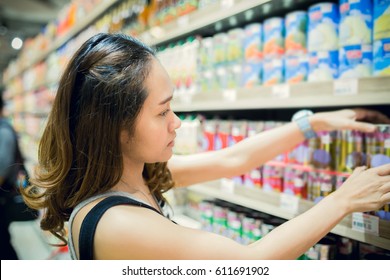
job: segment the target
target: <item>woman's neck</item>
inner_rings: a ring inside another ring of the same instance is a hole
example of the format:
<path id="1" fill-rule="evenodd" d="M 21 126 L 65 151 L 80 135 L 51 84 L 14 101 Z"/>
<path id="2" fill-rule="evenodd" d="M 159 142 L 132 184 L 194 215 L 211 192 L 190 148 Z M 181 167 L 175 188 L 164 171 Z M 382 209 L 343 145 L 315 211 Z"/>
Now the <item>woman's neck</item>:
<path id="1" fill-rule="evenodd" d="M 124 161 L 124 167 L 122 176 L 120 180 L 112 189 L 114 191 L 120 191 L 129 193 L 143 201 L 147 202 L 149 204 L 159 210 L 159 208 L 156 202 L 154 197 L 151 193 L 149 188 L 145 182 L 142 174 L 144 169 L 144 163 L 140 164 L 135 164 L 129 161 Z"/>

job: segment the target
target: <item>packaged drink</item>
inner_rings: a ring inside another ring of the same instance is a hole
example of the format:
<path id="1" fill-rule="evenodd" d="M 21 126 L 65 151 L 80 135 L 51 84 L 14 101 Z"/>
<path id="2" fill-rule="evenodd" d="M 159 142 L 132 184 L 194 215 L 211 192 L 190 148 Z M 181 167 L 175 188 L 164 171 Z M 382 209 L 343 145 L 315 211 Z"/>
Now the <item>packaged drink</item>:
<path id="1" fill-rule="evenodd" d="M 259 60 L 258 62 L 245 62 L 242 69 L 242 81 L 241 83 L 242 87 L 247 88 L 252 88 L 255 86 L 261 85 L 261 81 L 262 81 L 261 77 L 262 73 L 262 64 Z"/>
<path id="2" fill-rule="evenodd" d="M 306 198 L 307 196 L 307 188 L 306 184 L 307 184 L 306 172 L 299 170 L 298 170 L 291 166 L 286 166 L 284 170 L 283 187 L 283 193 L 296 196 L 302 198 Z"/>
<path id="3" fill-rule="evenodd" d="M 390 0 L 374 0 L 374 35 L 373 37 L 374 41 L 381 40 L 381 39 L 390 38 Z"/>
<path id="4" fill-rule="evenodd" d="M 262 176 L 261 169 L 260 167 L 258 168 L 252 169 L 252 170 L 244 175 L 244 185 L 249 188 L 261 188 L 262 186 Z"/>
<path id="5" fill-rule="evenodd" d="M 218 234 L 221 235 L 226 236 L 227 234 L 227 214 L 228 210 L 227 206 L 223 203 L 215 202 L 213 206 L 213 232 Z"/>
<path id="6" fill-rule="evenodd" d="M 200 69 L 203 70 L 211 70 L 214 64 L 213 56 L 214 52 L 213 47 L 213 38 L 209 37 L 207 37 L 202 39 L 200 44 L 199 53 Z"/>
<path id="7" fill-rule="evenodd" d="M 285 38 L 285 48 L 287 56 L 296 56 L 304 54 L 307 52 L 307 23 L 308 19 L 307 16 L 307 12 L 303 11 L 296 11 L 287 14 L 285 20 L 285 29 L 286 33 Z"/>
<path id="8" fill-rule="evenodd" d="M 339 78 L 351 78 L 368 77 L 372 75 L 373 54 L 371 45 L 353 45 L 339 48 Z"/>
<path id="9" fill-rule="evenodd" d="M 310 164 L 311 160 L 311 155 L 309 147 L 309 141 L 305 140 L 307 141 L 302 142 L 287 154 L 287 162 L 293 164 L 298 164 L 302 165 L 307 166 Z"/>
<path id="10" fill-rule="evenodd" d="M 243 140 L 246 136 L 247 132 L 247 128 L 248 124 L 247 121 L 234 121 L 232 122 L 231 133 L 229 139 L 228 145 L 231 146 Z"/>
<path id="11" fill-rule="evenodd" d="M 267 19 L 263 22 L 263 53 L 265 58 L 269 59 L 276 58 L 280 58 L 284 55 L 285 51 L 284 44 L 284 19 L 279 17 L 275 17 Z"/>
<path id="12" fill-rule="evenodd" d="M 189 1 L 179 1 L 177 5 L 177 14 L 178 16 L 182 16 L 190 13 L 194 11 L 198 8 L 198 1 L 196 0 L 191 0 Z"/>
<path id="13" fill-rule="evenodd" d="M 216 83 L 215 72 L 211 70 L 205 70 L 207 71 L 202 71 L 200 74 L 199 85 L 201 92 L 205 92 L 217 90 L 218 88 L 218 87 Z"/>
<path id="14" fill-rule="evenodd" d="M 356 167 L 365 165 L 366 163 L 366 156 L 363 149 L 363 133 L 359 131 L 349 130 L 350 131 L 346 131 L 346 160 L 345 167 L 347 172 L 352 172 Z"/>
<path id="15" fill-rule="evenodd" d="M 314 247 L 315 249 L 319 254 L 319 259 L 322 260 L 332 260 L 336 258 L 336 254 L 337 250 L 336 251 L 337 245 L 337 239 L 331 236 L 326 236 L 320 240 Z"/>
<path id="16" fill-rule="evenodd" d="M 293 56 L 289 56 L 285 57 L 285 81 L 288 83 L 297 83 L 302 82 L 307 80 L 309 64 L 308 65 L 308 60 L 307 55 L 303 54 L 304 55 Z"/>
<path id="17" fill-rule="evenodd" d="M 338 6 L 333 3 L 329 3 L 325 2 L 316 4 L 309 7 L 308 14 L 309 21 L 308 22 L 308 51 L 312 52 L 337 50 L 339 46 L 338 41 L 338 33 L 339 15 Z"/>
<path id="18" fill-rule="evenodd" d="M 387 204 L 382 207 L 382 208 L 375 212 L 375 215 L 379 217 L 381 219 L 385 220 L 390 221 L 390 204 Z"/>
<path id="19" fill-rule="evenodd" d="M 200 213 L 200 217 L 201 229 L 207 231 L 212 232 L 213 228 L 213 202 L 208 200 L 203 200 L 205 201 L 200 202 L 199 207 Z"/>
<path id="20" fill-rule="evenodd" d="M 308 195 L 307 194 L 307 172 L 305 172 L 301 170 L 295 170 L 294 182 L 294 186 L 293 191 L 294 191 L 294 195 L 301 198 L 306 199 Z"/>
<path id="21" fill-rule="evenodd" d="M 272 184 L 272 177 L 273 167 L 269 165 L 265 164 L 262 169 L 263 173 L 262 175 L 263 179 L 263 187 L 264 191 L 272 192 L 273 189 Z"/>
<path id="22" fill-rule="evenodd" d="M 253 236 L 253 232 L 256 227 L 255 220 L 254 218 L 248 215 L 249 216 L 245 216 L 242 221 L 242 244 L 247 245 L 253 242 L 254 237 Z"/>
<path id="23" fill-rule="evenodd" d="M 227 65 L 220 65 L 216 67 L 215 71 L 216 75 L 215 74 L 218 90 L 224 90 L 228 88 L 229 76 L 229 69 Z"/>
<path id="24" fill-rule="evenodd" d="M 218 66 L 225 65 L 227 61 L 227 55 L 228 35 L 225 33 L 218 33 L 213 36 L 213 48 L 214 52 L 213 61 L 215 66 Z"/>
<path id="25" fill-rule="evenodd" d="M 263 61 L 262 80 L 263 84 L 267 86 L 283 83 L 284 79 L 284 72 L 283 59 L 266 59 Z"/>
<path id="26" fill-rule="evenodd" d="M 284 170 L 283 190 L 283 194 L 284 193 L 291 195 L 294 195 L 294 179 L 295 177 L 294 170 L 292 167 L 288 166 L 286 166 Z"/>
<path id="27" fill-rule="evenodd" d="M 308 190 L 308 196 L 307 196 L 310 201 L 316 202 L 320 199 L 321 195 L 321 179 L 318 172 L 313 171 L 309 171 L 308 174 L 307 186 Z"/>
<path id="28" fill-rule="evenodd" d="M 215 136 L 217 128 L 217 122 L 214 120 L 207 120 L 203 122 L 203 128 L 202 126 L 203 132 L 203 136 L 201 140 L 201 150 L 204 151 L 213 151 L 215 148 Z"/>
<path id="29" fill-rule="evenodd" d="M 232 239 L 240 243 L 241 243 L 242 238 L 242 226 L 241 219 L 239 215 L 239 211 L 238 207 L 233 206 L 228 210 L 227 217 L 227 237 Z"/>
<path id="30" fill-rule="evenodd" d="M 264 235 L 262 231 L 262 227 L 265 222 L 269 219 L 269 216 L 267 214 L 259 212 L 252 212 L 250 218 L 251 216 L 254 220 L 254 226 L 252 230 L 252 234 L 251 235 L 252 239 L 250 243 L 252 243 L 262 238 Z"/>
<path id="31" fill-rule="evenodd" d="M 226 58 L 228 63 L 241 63 L 243 59 L 244 55 L 243 51 L 244 41 L 245 36 L 244 29 L 240 28 L 235 28 L 228 31 L 227 34 L 228 39 L 227 44 L 227 51 Z"/>
<path id="32" fill-rule="evenodd" d="M 373 48 L 374 63 L 373 72 L 374 76 L 390 76 L 390 38 L 384 38 L 386 39 L 382 39 L 374 41 Z"/>
<path id="33" fill-rule="evenodd" d="M 389 163 L 390 163 L 390 125 L 378 125 L 378 129 L 376 132 L 366 135 L 366 147 L 368 162 L 369 167 L 375 167 Z"/>
<path id="34" fill-rule="evenodd" d="M 214 150 L 215 150 L 223 149 L 229 146 L 228 145 L 229 136 L 231 133 L 231 122 L 229 121 L 219 121 L 217 132 L 215 136 L 215 141 Z"/>
<path id="35" fill-rule="evenodd" d="M 342 237 L 341 236 L 338 240 L 337 249 L 337 259 L 348 260 L 350 260 L 354 258 L 353 253 L 354 255 L 354 248 L 356 245 L 356 241 L 353 240 L 348 238 Z"/>
<path id="36" fill-rule="evenodd" d="M 331 170 L 332 168 L 332 159 L 334 156 L 332 153 L 333 139 L 332 135 L 330 132 L 326 131 L 316 133 L 319 135 L 319 147 L 313 153 L 313 159 L 312 163 L 316 168 L 323 169 Z"/>
<path id="37" fill-rule="evenodd" d="M 340 0 L 340 6 L 339 4 L 340 14 L 339 37 L 340 45 L 341 47 L 345 46 L 358 45 L 366 45 L 372 43 L 373 23 L 373 13 L 372 0 Z"/>
<path id="38" fill-rule="evenodd" d="M 245 35 L 244 40 L 244 57 L 246 62 L 251 63 L 256 63 L 260 62 L 263 56 L 263 51 L 262 53 L 263 48 L 262 43 L 262 25 L 259 23 L 254 23 L 246 26 L 245 25 L 244 32 Z"/>
<path id="39" fill-rule="evenodd" d="M 338 51 L 321 51 L 319 52 L 313 52 L 309 53 L 309 68 L 308 81 L 327 81 L 339 78 L 338 77 Z"/>
<path id="40" fill-rule="evenodd" d="M 234 63 L 227 67 L 227 88 L 230 89 L 235 89 L 242 86 L 242 80 L 241 82 L 242 75 L 242 71 L 243 71 L 241 63 Z"/>
<path id="41" fill-rule="evenodd" d="M 324 173 L 320 173 L 321 178 L 320 181 L 320 198 L 323 198 L 327 196 L 334 191 L 332 176 L 328 174 Z"/>

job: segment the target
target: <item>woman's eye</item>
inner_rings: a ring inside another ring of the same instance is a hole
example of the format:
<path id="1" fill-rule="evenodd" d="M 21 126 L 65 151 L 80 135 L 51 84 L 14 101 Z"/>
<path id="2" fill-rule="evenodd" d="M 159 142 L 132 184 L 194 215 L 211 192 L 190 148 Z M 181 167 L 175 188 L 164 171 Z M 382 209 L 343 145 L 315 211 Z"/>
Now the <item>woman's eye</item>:
<path id="1" fill-rule="evenodd" d="M 164 117 L 167 115 L 170 110 L 168 109 L 164 111 L 160 114 L 160 115 Z"/>

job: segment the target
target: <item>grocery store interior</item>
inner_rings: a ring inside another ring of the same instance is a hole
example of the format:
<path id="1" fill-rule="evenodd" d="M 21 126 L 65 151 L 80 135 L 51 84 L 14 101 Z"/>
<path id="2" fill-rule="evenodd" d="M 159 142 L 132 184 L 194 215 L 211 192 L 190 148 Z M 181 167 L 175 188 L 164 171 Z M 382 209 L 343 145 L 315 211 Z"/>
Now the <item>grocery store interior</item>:
<path id="1" fill-rule="evenodd" d="M 4 113 L 17 131 L 26 167 L 32 177 L 38 162 L 38 145 L 55 97 L 61 75 L 72 55 L 88 38 L 100 32 L 121 33 L 134 36 L 157 50 L 157 55 L 176 86 L 172 108 L 183 121 L 175 141 L 174 154 L 188 154 L 225 148 L 257 133 L 277 127 L 289 121 L 295 112 L 305 109 L 317 112 L 345 108 L 362 108 L 378 111 L 390 118 L 390 0 L 339 0 L 335 1 L 293 0 L 26 0 L 17 1 L 5 0 L 0 3 L 0 75 L 6 103 Z M 167 192 L 166 197 L 171 206 L 174 220 L 179 224 L 224 235 L 243 244 L 249 244 L 261 238 L 284 222 L 304 212 L 338 188 L 358 165 L 377 166 L 390 162 L 390 125 L 378 124 L 378 131 L 370 134 L 353 131 L 324 132 L 245 174 Z M 367 213 L 355 213 L 345 218 L 325 237 L 299 258 L 306 260 L 327 260 L 390 259 L 390 204 L 376 211 Z M 31 260 L 49 260 L 70 259 L 68 248 L 51 245 L 61 242 L 48 233 L 40 230 L 39 220 L 14 222 L 10 226 L 12 242 L 20 259 Z"/>

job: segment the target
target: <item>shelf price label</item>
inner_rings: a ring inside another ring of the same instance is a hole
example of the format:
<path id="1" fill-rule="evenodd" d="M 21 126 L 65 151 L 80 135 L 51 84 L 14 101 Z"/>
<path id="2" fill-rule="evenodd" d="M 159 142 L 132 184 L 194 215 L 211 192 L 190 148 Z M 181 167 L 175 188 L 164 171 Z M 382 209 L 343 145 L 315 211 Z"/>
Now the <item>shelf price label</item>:
<path id="1" fill-rule="evenodd" d="M 339 80 L 335 80 L 333 86 L 334 84 L 334 95 L 338 96 L 349 95 L 356 95 L 358 92 L 358 80 L 356 79 L 341 79 Z"/>
<path id="2" fill-rule="evenodd" d="M 280 208 L 289 212 L 290 213 L 294 214 L 298 213 L 299 205 L 299 197 L 289 194 L 282 193 L 280 197 Z"/>
<path id="3" fill-rule="evenodd" d="M 228 102 L 232 102 L 236 101 L 237 97 L 237 91 L 234 89 L 227 89 L 222 92 L 223 98 L 224 100 Z"/>
<path id="4" fill-rule="evenodd" d="M 230 8 L 234 6 L 234 2 L 236 1 L 232 0 L 221 0 L 221 7 L 224 8 Z"/>
<path id="5" fill-rule="evenodd" d="M 357 212 L 356 212 L 352 214 L 352 229 L 360 232 L 367 233 L 377 236 L 379 236 L 379 217 L 374 216 L 363 213 Z"/>
<path id="6" fill-rule="evenodd" d="M 184 16 L 180 16 L 177 20 L 177 24 L 181 27 L 185 27 L 188 26 L 189 22 L 189 16 L 187 15 L 182 15 Z"/>
<path id="7" fill-rule="evenodd" d="M 221 181 L 220 189 L 225 192 L 230 193 L 234 193 L 235 184 L 234 180 L 233 180 L 229 178 L 222 178 Z"/>
<path id="8" fill-rule="evenodd" d="M 179 99 L 180 97 L 180 102 L 185 105 L 190 105 L 192 102 L 192 95 L 190 94 L 180 94 Z"/>
<path id="9" fill-rule="evenodd" d="M 278 85 L 274 85 L 272 88 L 272 96 L 279 98 L 288 98 L 290 95 L 290 86 L 287 84 L 280 84 Z"/>

